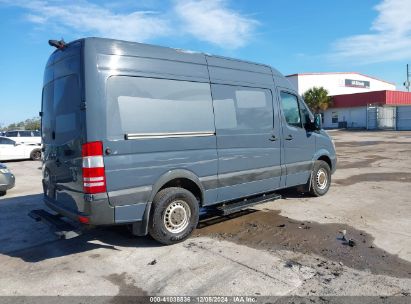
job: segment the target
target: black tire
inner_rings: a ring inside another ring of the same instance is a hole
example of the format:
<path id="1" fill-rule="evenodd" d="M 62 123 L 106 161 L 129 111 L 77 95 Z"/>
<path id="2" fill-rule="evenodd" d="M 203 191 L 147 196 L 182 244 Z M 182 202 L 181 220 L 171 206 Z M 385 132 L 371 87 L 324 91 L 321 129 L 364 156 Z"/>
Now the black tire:
<path id="1" fill-rule="evenodd" d="M 6 191 L 0 191 L 0 197 L 3 196 L 7 195 L 6 194 Z"/>
<path id="2" fill-rule="evenodd" d="M 317 160 L 314 164 L 311 176 L 310 185 L 310 194 L 316 197 L 322 196 L 326 194 L 328 191 L 331 184 L 331 173 L 330 166 L 326 162 L 321 160 Z"/>
<path id="3" fill-rule="evenodd" d="M 30 159 L 33 160 L 41 160 L 41 151 L 40 149 L 36 149 L 32 151 L 30 155 Z"/>
<path id="4" fill-rule="evenodd" d="M 150 215 L 148 231 L 152 238 L 163 244 L 168 245 L 180 242 L 188 238 L 197 225 L 199 220 L 199 202 L 192 193 L 185 189 L 176 187 L 171 187 L 162 190 L 157 193 L 153 200 Z M 178 224 L 180 220 L 183 224 L 179 227 Z"/>

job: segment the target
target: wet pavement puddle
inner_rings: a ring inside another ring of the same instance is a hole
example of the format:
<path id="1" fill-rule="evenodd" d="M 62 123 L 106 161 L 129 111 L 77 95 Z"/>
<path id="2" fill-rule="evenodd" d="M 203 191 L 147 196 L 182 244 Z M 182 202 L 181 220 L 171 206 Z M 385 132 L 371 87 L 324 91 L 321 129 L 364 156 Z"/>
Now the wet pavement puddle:
<path id="1" fill-rule="evenodd" d="M 343 265 L 360 270 L 368 270 L 372 273 L 404 278 L 411 278 L 411 263 L 374 246 L 373 237 L 364 232 L 344 224 L 323 224 L 306 221 L 298 221 L 279 215 L 279 211 L 267 210 L 268 211 L 247 210 L 228 216 L 203 219 L 195 231 L 193 236 L 206 236 L 258 249 L 271 250 L 285 250 L 307 254 L 314 254 L 334 262 L 338 265 Z M 346 241 L 341 240 L 342 235 L 339 231 L 346 230 Z M 348 239 L 353 239 L 355 243 L 353 247 L 348 245 Z"/>

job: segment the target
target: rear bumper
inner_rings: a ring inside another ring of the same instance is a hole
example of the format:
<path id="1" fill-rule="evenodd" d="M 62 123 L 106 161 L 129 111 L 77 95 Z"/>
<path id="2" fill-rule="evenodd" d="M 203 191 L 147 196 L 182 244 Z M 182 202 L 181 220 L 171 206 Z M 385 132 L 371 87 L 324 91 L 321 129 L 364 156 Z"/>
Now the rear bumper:
<path id="1" fill-rule="evenodd" d="M 74 205 L 72 209 L 64 206 L 57 201 L 55 201 L 48 197 L 44 195 L 44 201 L 47 206 L 54 211 L 72 220 L 76 221 L 80 221 L 80 218 L 88 218 L 87 224 L 96 225 L 110 225 L 114 224 L 114 208 L 109 205 L 108 201 L 88 202 L 85 201 L 83 207 L 84 212 L 76 211 Z"/>
<path id="2" fill-rule="evenodd" d="M 134 233 L 138 235 L 147 235 L 147 226 L 150 207 L 150 203 L 140 203 L 128 205 L 116 206 L 110 206 L 107 195 L 101 194 L 103 195 L 86 195 L 82 206 L 83 212 L 65 207 L 45 195 L 44 200 L 45 204 L 52 210 L 61 215 L 75 221 L 96 226 L 105 225 L 132 224 Z"/>
<path id="3" fill-rule="evenodd" d="M 15 185 L 15 176 L 12 174 L 0 174 L 0 191 L 6 191 L 14 187 Z"/>

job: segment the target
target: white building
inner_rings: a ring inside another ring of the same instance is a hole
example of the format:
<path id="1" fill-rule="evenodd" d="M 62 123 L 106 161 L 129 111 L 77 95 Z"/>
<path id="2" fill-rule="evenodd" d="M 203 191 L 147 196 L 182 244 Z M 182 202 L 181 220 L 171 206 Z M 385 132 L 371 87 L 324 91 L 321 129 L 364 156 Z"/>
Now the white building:
<path id="1" fill-rule="evenodd" d="M 354 72 L 335 72 L 333 73 L 308 73 L 294 74 L 286 76 L 290 82 L 294 85 L 300 95 L 304 94 L 309 89 L 315 86 L 318 87 L 323 87 L 328 91 L 330 96 L 346 94 L 350 94 L 366 92 L 388 90 L 392 91 L 396 90 L 395 84 L 369 76 Z"/>

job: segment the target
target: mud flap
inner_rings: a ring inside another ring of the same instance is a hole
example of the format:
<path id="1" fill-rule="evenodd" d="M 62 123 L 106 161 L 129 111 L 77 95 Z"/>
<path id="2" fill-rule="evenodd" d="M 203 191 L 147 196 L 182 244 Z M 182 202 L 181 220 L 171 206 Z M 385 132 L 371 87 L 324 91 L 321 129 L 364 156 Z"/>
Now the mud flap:
<path id="1" fill-rule="evenodd" d="M 142 221 L 132 223 L 132 234 L 136 236 L 146 236 L 148 233 L 148 227 L 150 215 L 151 206 L 151 202 L 147 203 L 146 207 Z"/>
<path id="2" fill-rule="evenodd" d="M 311 190 L 312 184 L 312 180 L 313 170 L 311 170 L 311 171 L 308 183 L 308 187 L 307 192 L 310 192 Z"/>

